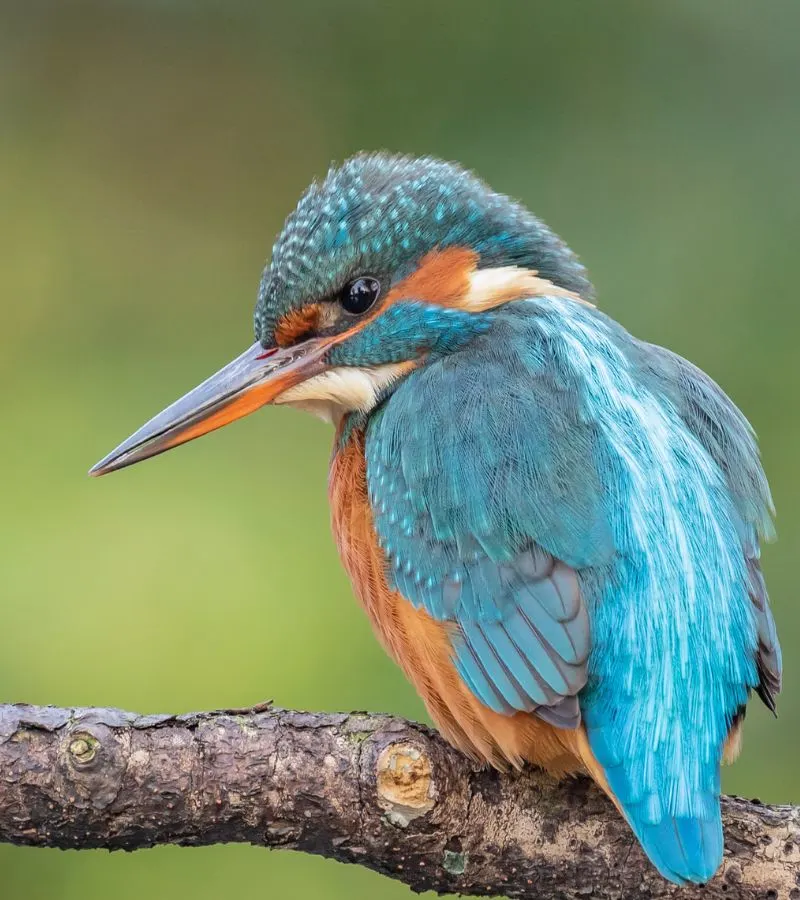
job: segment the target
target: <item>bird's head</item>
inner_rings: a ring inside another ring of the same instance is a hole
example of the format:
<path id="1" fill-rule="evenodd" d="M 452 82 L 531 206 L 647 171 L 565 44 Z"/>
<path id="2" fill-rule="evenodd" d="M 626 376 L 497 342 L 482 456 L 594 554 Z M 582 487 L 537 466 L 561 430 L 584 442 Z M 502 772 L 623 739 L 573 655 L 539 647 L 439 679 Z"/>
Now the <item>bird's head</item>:
<path id="1" fill-rule="evenodd" d="M 91 474 L 101 474 L 132 464 L 216 429 L 271 402 L 301 406 L 335 422 L 349 412 L 369 413 L 412 370 L 459 349 L 490 328 L 493 310 L 511 301 L 544 293 L 566 293 L 588 300 L 592 289 L 578 260 L 558 237 L 522 206 L 490 189 L 473 175 L 455 165 L 428 158 L 418 159 L 382 154 L 362 154 L 331 170 L 323 182 L 311 184 L 286 222 L 261 280 L 255 314 L 255 343 L 239 357 L 149 422 L 94 467 Z"/>

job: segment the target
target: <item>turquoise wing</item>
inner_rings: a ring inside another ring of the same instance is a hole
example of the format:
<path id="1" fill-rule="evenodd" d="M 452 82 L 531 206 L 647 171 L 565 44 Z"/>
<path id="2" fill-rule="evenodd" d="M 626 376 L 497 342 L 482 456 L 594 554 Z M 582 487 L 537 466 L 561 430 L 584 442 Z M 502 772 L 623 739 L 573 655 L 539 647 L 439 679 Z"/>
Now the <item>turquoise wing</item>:
<path id="1" fill-rule="evenodd" d="M 592 455 L 593 425 L 581 420 L 567 388 L 546 367 L 508 354 L 477 358 L 473 353 L 454 354 L 423 369 L 396 390 L 388 404 L 370 419 L 366 446 L 368 486 L 378 539 L 387 556 L 392 587 L 439 620 L 455 621 L 453 659 L 464 681 L 485 705 L 501 714 L 528 710 L 559 727 L 574 728 L 581 722 L 577 693 L 585 686 L 591 641 L 588 615 L 576 567 L 608 563 L 614 554 L 610 534 L 601 511 L 603 491 Z M 486 383 L 501 385 L 510 395 L 486 389 Z"/>

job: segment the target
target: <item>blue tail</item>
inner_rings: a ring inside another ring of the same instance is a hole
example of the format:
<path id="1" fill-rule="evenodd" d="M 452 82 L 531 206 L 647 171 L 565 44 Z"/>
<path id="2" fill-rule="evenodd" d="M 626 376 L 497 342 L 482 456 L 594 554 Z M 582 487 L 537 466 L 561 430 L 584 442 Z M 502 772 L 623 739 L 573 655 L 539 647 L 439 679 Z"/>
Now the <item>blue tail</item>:
<path id="1" fill-rule="evenodd" d="M 649 768 L 661 769 L 664 762 L 658 753 L 636 760 L 622 757 L 609 730 L 602 727 L 587 728 L 592 750 L 606 777 L 610 789 L 647 856 L 664 877 L 677 884 L 695 883 L 702 884 L 711 879 L 721 864 L 723 853 L 723 837 L 719 796 L 719 763 L 703 766 L 702 788 L 688 791 L 685 781 L 679 789 L 680 779 L 649 779 L 651 785 L 646 788 L 643 773 Z M 668 807 L 670 794 L 680 812 L 672 813 Z M 660 781 L 660 791 L 652 786 Z M 681 803 L 674 800 L 679 794 Z"/>
<path id="2" fill-rule="evenodd" d="M 721 864 L 723 852 L 723 836 L 721 819 L 718 808 L 713 818 L 665 818 L 656 824 L 639 822 L 636 817 L 637 811 L 626 811 L 629 823 L 649 858 L 664 877 L 678 884 L 690 882 L 702 884 L 710 880 Z"/>

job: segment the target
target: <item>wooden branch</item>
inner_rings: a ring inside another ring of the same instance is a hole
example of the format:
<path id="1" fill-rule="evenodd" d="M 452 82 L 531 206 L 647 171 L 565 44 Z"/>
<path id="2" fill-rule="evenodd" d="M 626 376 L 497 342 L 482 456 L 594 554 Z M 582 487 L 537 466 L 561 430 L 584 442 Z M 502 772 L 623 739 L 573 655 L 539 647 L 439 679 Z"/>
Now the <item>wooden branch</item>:
<path id="1" fill-rule="evenodd" d="M 800 900 L 800 809 L 727 798 L 723 801 L 726 837 L 725 867 L 706 888 L 679 889 L 665 883 L 650 866 L 615 809 L 588 780 L 578 779 L 557 785 L 540 772 L 504 775 L 478 769 L 425 727 L 387 716 L 315 714 L 264 707 L 177 716 L 141 716 L 112 709 L 67 709 L 0 705 L 0 841 L 29 846 L 134 850 L 159 844 L 202 845 L 234 841 L 298 850 L 368 867 L 422 891 L 531 898 L 609 898 L 678 895 L 684 898 L 748 898 Z"/>

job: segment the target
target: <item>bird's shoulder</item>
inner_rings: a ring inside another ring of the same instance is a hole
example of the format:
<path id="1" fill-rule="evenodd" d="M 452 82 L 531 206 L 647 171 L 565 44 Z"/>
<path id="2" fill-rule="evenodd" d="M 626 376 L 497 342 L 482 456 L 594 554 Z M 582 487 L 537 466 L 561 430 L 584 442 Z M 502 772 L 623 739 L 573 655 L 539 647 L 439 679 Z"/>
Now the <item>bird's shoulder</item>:
<path id="1" fill-rule="evenodd" d="M 456 551 L 473 552 L 473 543 L 498 561 L 511 556 L 533 539 L 556 558 L 576 567 L 601 564 L 613 554 L 604 484 L 610 476 L 604 471 L 595 449 L 604 439 L 598 420 L 584 402 L 581 374 L 570 365 L 561 342 L 554 340 L 545 323 L 546 310 L 529 303 L 513 303 L 496 316 L 492 328 L 461 351 L 431 361 L 410 375 L 370 418 L 366 431 L 367 478 L 378 532 L 397 532 L 404 539 L 402 523 L 415 522 L 414 541 L 419 540 L 421 532 L 448 555 Z"/>

